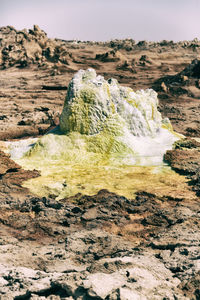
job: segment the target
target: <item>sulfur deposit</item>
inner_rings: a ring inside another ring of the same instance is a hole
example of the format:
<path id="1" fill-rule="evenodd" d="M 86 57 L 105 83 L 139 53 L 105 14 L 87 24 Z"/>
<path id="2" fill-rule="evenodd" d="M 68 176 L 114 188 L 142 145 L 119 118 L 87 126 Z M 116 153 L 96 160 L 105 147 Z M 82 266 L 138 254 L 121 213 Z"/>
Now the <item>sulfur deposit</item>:
<path id="1" fill-rule="evenodd" d="M 116 191 L 116 187 L 125 186 L 132 183 L 125 177 L 130 177 L 129 174 L 137 173 L 133 167 L 140 166 L 151 167 L 157 165 L 162 166 L 163 155 L 167 149 L 171 149 L 173 142 L 180 137 L 174 132 L 168 119 L 163 119 L 157 108 L 158 101 L 156 92 L 150 89 L 135 92 L 130 88 L 120 86 L 115 79 L 106 80 L 101 76 L 97 76 L 95 70 L 90 69 L 77 72 L 69 84 L 68 90 L 62 113 L 60 117 L 60 127 L 39 139 L 20 162 L 26 168 L 37 168 L 41 170 L 43 177 L 34 192 L 38 193 L 46 186 L 44 193 L 48 190 L 61 196 L 73 194 L 83 189 L 90 194 L 101 188 L 106 188 Z M 30 183 L 33 190 L 34 184 Z M 146 173 L 151 171 L 146 169 Z"/>
<path id="2" fill-rule="evenodd" d="M 164 151 L 166 146 L 169 147 L 177 138 L 168 119 L 163 119 L 157 109 L 158 101 L 156 92 L 150 89 L 135 92 L 130 88 L 120 86 L 114 78 L 107 81 L 101 76 L 97 76 L 95 70 L 89 69 L 86 71 L 80 70 L 73 78 L 69 84 L 68 91 L 60 119 L 60 130 L 65 136 L 61 136 L 54 133 L 46 136 L 39 141 L 31 153 L 32 154 L 45 153 L 49 156 L 64 157 L 69 150 L 80 149 L 88 154 L 84 157 L 94 154 L 101 155 L 101 159 L 114 155 L 120 155 L 127 162 L 127 157 L 131 158 L 131 164 L 137 154 L 153 156 L 155 152 L 158 155 Z"/>
<path id="3" fill-rule="evenodd" d="M 118 135 L 123 131 L 125 127 L 135 136 L 146 136 L 155 137 L 160 130 L 162 123 L 162 119 L 160 114 L 157 109 L 158 102 L 157 95 L 153 90 L 139 91 L 135 93 L 132 89 L 120 86 L 116 80 L 112 79 L 107 81 L 101 76 L 97 76 L 95 70 L 89 69 L 86 71 L 80 70 L 74 77 L 70 83 L 68 92 L 60 120 L 60 127 L 62 132 L 67 132 L 76 131 L 82 134 L 92 135 L 99 133 L 107 128 L 109 130 L 113 127 L 115 134 Z M 120 130 L 116 130 L 118 126 Z"/>

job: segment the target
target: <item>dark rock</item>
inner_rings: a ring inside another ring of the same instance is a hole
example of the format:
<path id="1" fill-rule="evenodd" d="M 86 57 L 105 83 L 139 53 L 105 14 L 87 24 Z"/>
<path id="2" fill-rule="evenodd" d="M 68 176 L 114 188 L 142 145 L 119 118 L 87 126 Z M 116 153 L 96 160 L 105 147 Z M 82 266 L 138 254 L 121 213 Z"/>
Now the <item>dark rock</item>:
<path id="1" fill-rule="evenodd" d="M 196 59 L 195 59 L 183 70 L 177 74 L 175 75 L 168 75 L 159 79 L 155 81 L 153 85 L 153 89 L 154 89 L 160 93 L 161 93 L 162 97 L 167 94 L 171 95 L 171 97 L 175 96 L 178 97 L 185 95 L 199 99 L 200 94 L 197 89 L 198 87 L 198 82 L 199 81 L 195 80 L 200 78 L 200 61 Z"/>
<path id="2" fill-rule="evenodd" d="M 164 160 L 171 165 L 171 167 L 181 174 L 186 175 L 187 175 L 190 180 L 189 184 L 193 186 L 193 190 L 196 191 L 197 195 L 199 195 L 200 193 L 200 143 L 196 141 L 193 139 L 182 139 L 184 140 L 177 141 L 174 145 L 175 150 L 168 150 L 164 156 Z"/>
<path id="3" fill-rule="evenodd" d="M 173 148 L 176 149 L 185 149 L 183 148 L 189 149 L 196 148 L 200 148 L 200 143 L 195 140 L 196 139 L 189 138 L 186 138 L 179 140 L 174 143 Z"/>

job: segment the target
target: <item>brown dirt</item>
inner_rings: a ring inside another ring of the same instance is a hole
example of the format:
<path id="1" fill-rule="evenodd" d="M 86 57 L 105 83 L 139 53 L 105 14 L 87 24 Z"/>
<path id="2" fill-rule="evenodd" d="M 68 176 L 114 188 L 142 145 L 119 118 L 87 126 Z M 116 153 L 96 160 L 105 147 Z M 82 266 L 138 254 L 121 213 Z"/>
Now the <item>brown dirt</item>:
<path id="1" fill-rule="evenodd" d="M 125 288 L 145 299 L 200 299 L 199 284 L 199 167 L 199 144 L 193 140 L 185 140 L 176 144 L 176 149 L 166 152 L 165 159 L 176 170 L 189 176 L 188 192 L 182 198 L 178 193 L 172 197 L 165 190 L 161 196 L 142 190 L 131 200 L 103 189 L 93 196 L 79 194 L 59 202 L 52 198 L 42 198 L 36 197 L 20 185 L 25 180 L 39 176 L 38 171 L 25 171 L 0 150 L 0 299 L 81 299 L 105 299 L 95 293 L 94 289 L 85 287 L 84 282 L 90 274 L 125 274 L 125 284 L 109 292 L 106 299 L 125 299 L 121 296 Z M 195 59 L 199 56 L 200 51 L 199 42 L 185 42 L 176 44 L 172 42 L 150 43 L 142 41 L 137 44 L 132 40 L 114 41 L 107 43 L 79 43 L 56 40 L 49 40 L 43 31 L 36 27 L 30 32 L 18 32 L 9 26 L 0 30 L 0 35 L 4 36 L 3 43 L 0 47 L 0 99 L 1 103 L 0 124 L 0 140 L 5 140 L 43 134 L 51 127 L 58 125 L 59 118 L 69 81 L 74 73 L 81 68 L 93 67 L 100 74 L 107 78 L 116 77 L 120 83 L 135 89 L 155 87 L 159 93 L 161 114 L 170 118 L 175 130 L 186 135 L 200 136 L 199 110 L 200 106 L 197 83 L 190 79 L 187 85 L 187 93 L 177 88 L 169 89 L 168 82 L 162 79 L 167 76 L 175 76 L 171 83 L 176 82 L 178 74 Z M 39 270 L 35 276 L 34 269 Z M 18 268 L 19 266 L 31 269 Z"/>
<path id="2" fill-rule="evenodd" d="M 200 136 L 199 110 L 200 106 L 199 101 L 200 96 L 198 87 L 195 79 L 187 84 L 187 93 L 180 93 L 179 87 L 174 86 L 172 91 L 161 83 L 167 81 L 161 78 L 173 77 L 176 85 L 177 75 L 195 59 L 199 58 L 200 50 L 199 43 L 186 42 L 182 43 L 147 43 L 143 42 L 136 44 L 132 41 L 127 40 L 109 42 L 111 43 L 70 42 L 58 40 L 50 40 L 43 32 L 36 29 L 22 39 L 22 33 L 6 27 L 0 30 L 4 43 L 0 49 L 2 57 L 0 76 L 0 100 L 3 105 L 0 114 L 0 139 L 4 139 L 38 135 L 45 133 L 49 126 L 53 126 L 58 123 L 58 116 L 62 109 L 68 83 L 75 72 L 81 68 L 85 69 L 91 67 L 106 78 L 114 77 L 122 84 L 130 87 L 134 90 L 153 87 L 158 91 L 160 102 L 160 109 L 163 115 L 170 118 L 175 130 L 189 136 Z M 26 66 L 18 67 L 19 59 L 14 56 L 17 50 L 22 53 L 28 62 Z M 64 55 L 68 55 L 68 62 L 63 59 Z M 33 48 L 32 42 L 38 47 Z"/>

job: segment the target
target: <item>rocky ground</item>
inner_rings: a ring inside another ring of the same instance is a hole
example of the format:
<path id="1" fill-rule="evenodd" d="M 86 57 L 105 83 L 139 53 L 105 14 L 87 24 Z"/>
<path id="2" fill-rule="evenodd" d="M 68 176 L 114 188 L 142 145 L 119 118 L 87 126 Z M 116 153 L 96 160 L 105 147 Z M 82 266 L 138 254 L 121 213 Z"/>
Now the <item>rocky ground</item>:
<path id="1" fill-rule="evenodd" d="M 175 198 L 165 196 L 161 197 L 142 191 L 137 193 L 136 199 L 128 199 L 105 190 L 99 191 L 97 195 L 89 196 L 79 194 L 75 196 L 58 202 L 52 198 L 37 198 L 28 191 L 20 186 L 25 175 L 28 179 L 40 175 L 35 171 L 24 171 L 1 152 L 1 188 L 0 201 L 1 208 L 0 219 L 1 225 L 0 254 L 0 283 L 1 299 L 167 299 L 199 299 L 200 295 L 199 284 L 199 270 L 200 266 L 199 249 L 199 199 L 195 196 L 188 200 L 179 197 Z"/>
<path id="2" fill-rule="evenodd" d="M 200 42 L 196 40 L 190 42 L 186 41 L 177 43 L 163 41 L 159 43 L 141 41 L 137 43 L 133 40 L 116 40 L 105 43 L 54 40 L 48 38 L 44 32 L 36 25 L 33 30 L 16 31 L 13 27 L 0 27 L 0 100 L 3 104 L 0 115 L 0 140 L 41 134 L 45 132 L 48 127 L 58 123 L 58 117 L 61 112 L 68 84 L 74 73 L 80 69 L 93 68 L 107 79 L 113 77 L 117 79 L 119 83 L 130 87 L 134 90 L 153 87 L 159 93 L 160 109 L 163 115 L 170 118 L 175 130 L 188 136 L 200 136 L 199 106 L 200 88 L 199 90 L 200 66 L 198 59 L 200 52 Z"/>
<path id="3" fill-rule="evenodd" d="M 39 176 L 38 171 L 25 171 L 8 157 L 4 152 L 0 150 L 0 299 L 90 299 L 124 300 L 163 299 L 200 299 L 200 248 L 199 239 L 200 151 L 200 144 L 193 139 L 186 139 L 176 143 L 174 149 L 166 152 L 165 159 L 177 172 L 188 178 L 188 197 L 182 197 L 181 192 L 174 197 L 167 195 L 159 196 L 144 190 L 138 191 L 135 199 L 129 199 L 102 189 L 95 196 L 79 195 L 56 202 L 54 198 L 38 198 L 20 185 L 26 179 Z M 11 27 L 0 28 L 0 62 L 1 66 L 0 95 L 2 103 L 0 117 L 0 139 L 5 140 L 39 135 L 58 124 L 67 85 L 74 72 L 81 68 L 92 67 L 107 78 L 114 77 L 121 83 L 135 89 L 154 87 L 158 92 L 162 114 L 170 118 L 175 130 L 188 136 L 200 137 L 199 100 L 199 41 L 176 43 L 171 42 L 149 43 L 143 41 L 136 44 L 133 40 L 115 41 L 100 43 L 53 40 L 48 39 L 45 33 L 35 26 L 33 30 L 19 32 Z"/>

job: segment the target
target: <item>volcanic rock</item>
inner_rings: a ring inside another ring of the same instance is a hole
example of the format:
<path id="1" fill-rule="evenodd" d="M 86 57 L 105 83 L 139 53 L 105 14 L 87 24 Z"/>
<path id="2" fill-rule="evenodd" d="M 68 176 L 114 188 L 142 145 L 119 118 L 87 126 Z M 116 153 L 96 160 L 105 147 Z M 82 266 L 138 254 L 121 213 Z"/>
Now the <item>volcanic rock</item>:
<path id="1" fill-rule="evenodd" d="M 108 299 L 199 299 L 199 200 L 190 189 L 197 189 L 199 180 L 199 144 L 193 140 L 176 141 L 174 149 L 166 154 L 168 162 L 175 166 L 176 170 L 189 176 L 188 194 L 174 188 L 175 181 L 169 184 L 174 191 L 173 196 L 169 196 L 165 189 L 160 197 L 157 192 L 142 190 L 129 199 L 103 189 L 89 197 L 81 185 L 81 193 L 72 197 L 65 195 L 61 201 L 55 200 L 55 194 L 48 197 L 37 197 L 21 186 L 24 180 L 38 175 L 37 171 L 25 171 L 4 154 L 0 153 L 1 161 L 0 174 L 0 296 L 1 300 L 16 299 L 90 299 L 98 294 L 100 299 L 104 298 L 106 293 Z M 129 86 L 135 90 L 152 86 L 154 81 L 166 74 L 172 76 L 181 72 L 199 53 L 199 40 L 174 43 L 170 41 L 155 42 L 141 42 L 137 45 L 133 39 L 119 40 L 103 43 L 73 41 L 49 40 L 44 32 L 36 26 L 29 32 L 25 30 L 20 32 L 9 26 L 1 29 L 2 38 L 0 49 L 1 79 L 1 89 L 0 96 L 2 103 L 0 118 L 1 137 L 5 139 L 42 134 L 51 125 L 57 125 L 65 94 L 59 87 L 65 89 L 74 73 L 81 68 L 93 67 L 99 70 L 106 80 L 111 77 L 117 78 L 120 85 Z M 189 73 L 180 75 L 180 89 L 177 81 L 177 90 L 162 79 L 167 89 L 158 90 L 160 100 L 160 109 L 163 115 L 170 118 L 174 128 L 180 133 L 196 136 L 200 133 L 198 92 L 199 88 L 199 79 L 192 67 Z M 94 58 L 97 53 L 109 53 L 111 48 L 120 49 L 120 53 L 126 57 L 126 63 L 103 62 Z M 142 55 L 152 60 L 152 64 L 140 61 Z M 79 152 L 78 161 L 82 160 L 83 152 Z M 61 187 L 67 186 L 68 182 L 60 182 Z M 112 286 L 104 280 L 112 279 Z M 39 156 L 40 165 L 45 159 Z M 177 91 L 183 95 L 177 99 Z M 102 284 L 106 287 L 104 295 L 102 289 Z M 15 66 L 22 67 L 19 73 Z M 133 73 L 132 59 L 135 61 Z M 152 182 L 148 181 L 150 191 Z M 80 138 L 77 143 L 80 148 Z"/>
<path id="2" fill-rule="evenodd" d="M 101 61 L 104 62 L 117 62 L 126 60 L 126 57 L 118 51 L 112 50 L 112 51 L 101 54 L 97 54 L 96 57 L 96 59 Z"/>
<path id="3" fill-rule="evenodd" d="M 60 299 L 67 297 L 85 299 L 96 296 L 100 299 L 111 298 L 132 299 L 131 297 L 142 297 L 147 299 L 169 297 L 175 297 L 182 299 L 188 299 L 198 294 L 197 279 L 198 264 L 193 262 L 198 262 L 198 201 L 191 199 L 189 203 L 183 199 L 159 198 L 155 195 L 140 191 L 135 198 L 131 200 L 102 189 L 98 194 L 93 196 L 79 195 L 58 202 L 52 198 L 41 198 L 28 194 L 17 202 L 15 197 L 5 209 L 4 205 L 8 199 L 2 198 L 0 203 L 1 207 L 1 237 L 0 282 L 2 299 L 17 297 L 30 297 L 34 299 L 53 297 Z M 190 295 L 187 291 L 186 280 L 190 286 Z M 22 260 L 19 254 L 26 252 Z M 85 218 L 86 213 L 91 216 L 92 210 L 92 217 Z M 8 260 L 10 265 L 5 265 Z"/>
<path id="4" fill-rule="evenodd" d="M 9 159 L 9 156 L 7 155 L 2 151 L 0 151 L 0 158 L 1 162 L 0 167 L 0 176 L 5 175 L 7 171 L 8 172 L 12 172 L 13 170 L 13 172 L 19 170 L 21 167 L 13 161 Z"/>
<path id="5" fill-rule="evenodd" d="M 175 142 L 173 150 L 168 150 L 164 156 L 165 161 L 169 163 L 173 169 L 182 174 L 186 174 L 191 179 L 190 184 L 193 185 L 193 189 L 196 191 L 197 195 L 200 195 L 200 143 L 193 139 L 184 139 L 179 141 Z"/>
<path id="6" fill-rule="evenodd" d="M 200 78 L 200 61 L 197 59 L 196 59 L 192 61 L 191 64 L 188 65 L 183 71 L 179 73 L 180 77 L 181 75 L 186 76 L 182 78 L 186 80 L 182 80 L 184 81 L 188 81 L 187 80 L 192 77 L 195 78 Z"/>
<path id="7" fill-rule="evenodd" d="M 198 136 L 200 132 L 200 126 L 198 120 L 198 91 L 198 78 L 193 78 L 194 82 L 189 90 L 183 74 L 181 79 L 185 84 L 180 88 L 188 90 L 177 100 L 177 93 L 162 92 L 160 85 L 163 79 L 156 88 L 153 83 L 165 74 L 172 76 L 180 72 L 197 57 L 200 50 L 200 40 L 178 42 L 164 41 L 158 43 L 146 41 L 144 49 L 136 44 L 133 39 L 113 40 L 109 42 L 92 42 L 70 41 L 55 39 L 49 39 L 44 32 L 36 26 L 30 30 L 17 30 L 10 26 L 0 28 L 0 65 L 1 70 L 0 75 L 1 87 L 0 98 L 4 103 L 0 117 L 0 138 L 4 140 L 29 136 L 37 136 L 46 132 L 51 125 L 51 117 L 44 124 L 41 118 L 37 124 L 17 125 L 24 117 L 33 121 L 34 116 L 34 110 L 40 107 L 42 102 L 54 114 L 62 111 L 64 93 L 58 88 L 65 89 L 74 73 L 81 68 L 86 69 L 90 67 L 95 68 L 107 79 L 111 77 L 116 78 L 120 84 L 131 87 L 134 91 L 151 87 L 158 91 L 160 103 L 159 108 L 164 117 L 169 117 L 175 131 L 188 136 Z M 109 63 L 94 59 L 97 54 L 110 53 L 112 49 L 124 58 L 118 62 Z M 140 62 L 142 56 L 146 57 L 153 64 Z M 49 86 L 53 89 L 43 90 L 42 86 Z M 22 67 L 19 73 L 15 66 Z"/>
<path id="8" fill-rule="evenodd" d="M 9 158 L 9 156 L 4 153 L 5 152 L 0 151 L 0 176 L 1 198 L 3 195 L 3 193 L 7 193 L 11 192 L 13 194 L 17 192 L 22 192 L 27 190 L 21 187 L 22 182 L 26 180 L 27 179 L 34 178 L 39 176 L 39 172 L 35 170 L 34 171 L 24 170 L 17 164 Z"/>
<path id="9" fill-rule="evenodd" d="M 0 66 L 3 68 L 11 67 L 15 65 L 18 67 L 22 68 L 26 67 L 31 64 L 37 64 L 38 66 L 45 62 L 60 62 L 64 64 L 68 64 L 71 59 L 71 54 L 64 48 L 62 46 L 58 47 L 58 44 L 54 40 L 48 39 L 46 33 L 42 30 L 35 24 L 32 31 L 30 28 L 29 32 L 26 30 L 18 31 L 14 28 L 10 26 L 0 28 L 0 37 L 1 41 L 0 48 Z"/>
<path id="10" fill-rule="evenodd" d="M 200 77 L 200 62 L 198 59 L 194 59 L 184 70 L 175 75 L 170 76 L 166 76 L 160 79 L 154 83 L 154 87 L 156 91 L 161 91 L 179 97 L 185 94 L 195 98 L 199 98 L 200 94 L 197 87 L 198 87 L 198 80 Z"/>

